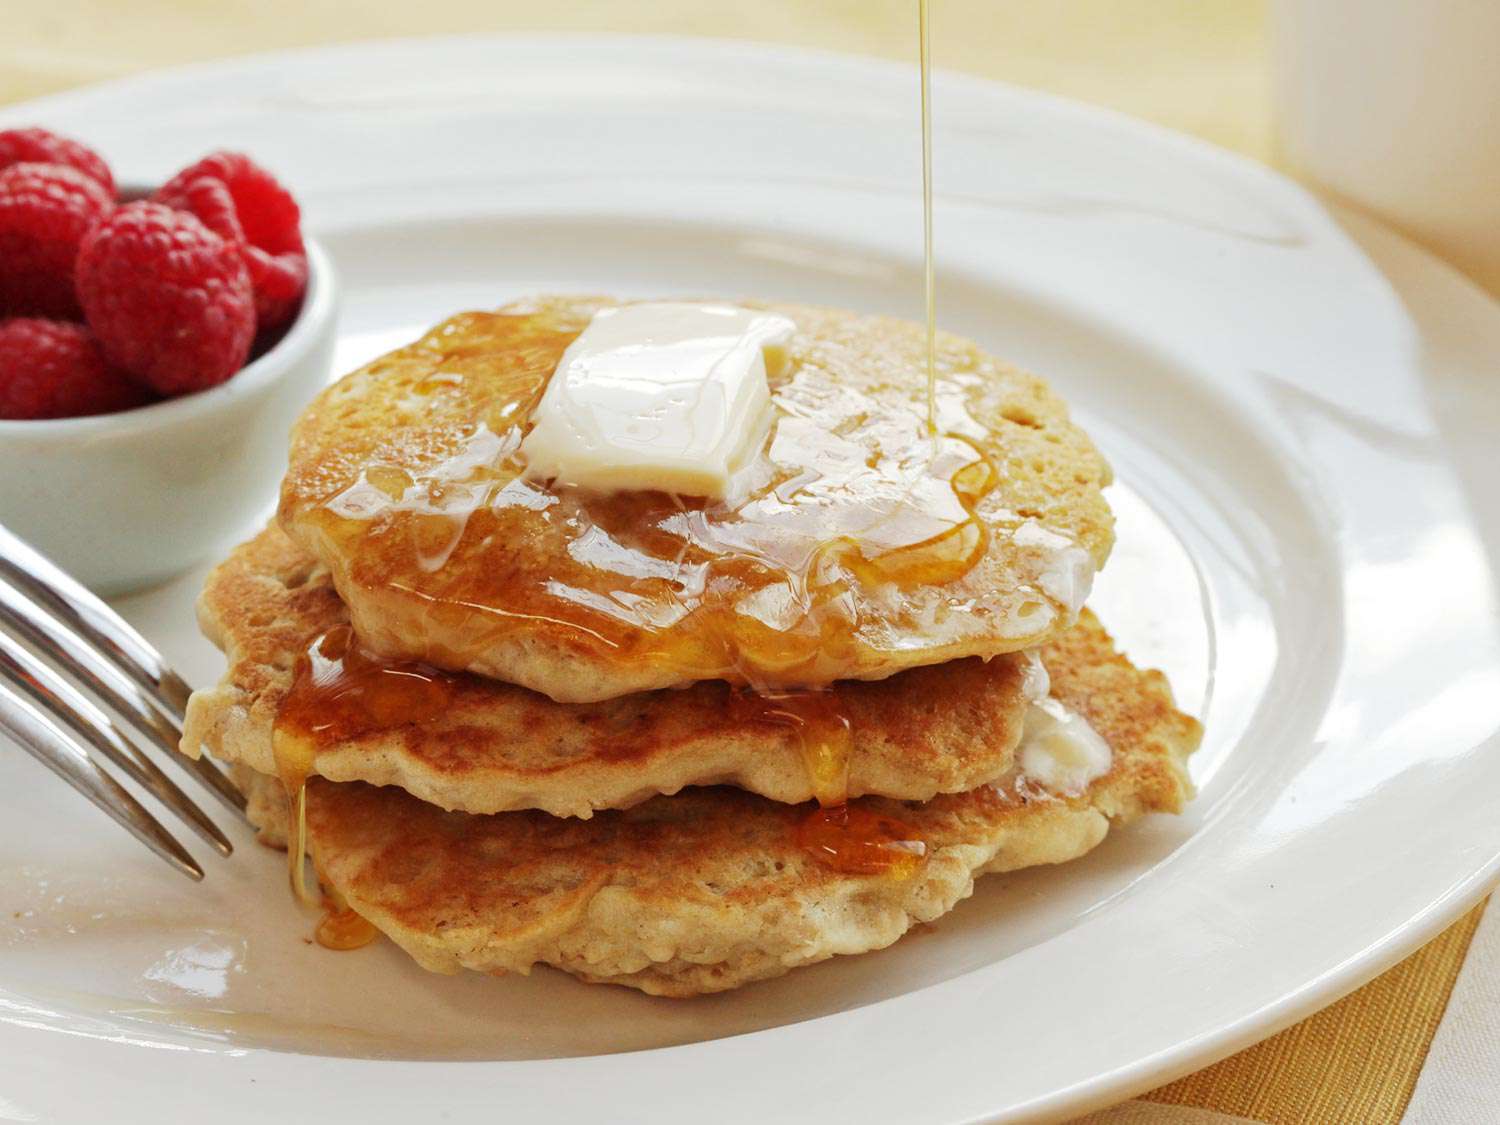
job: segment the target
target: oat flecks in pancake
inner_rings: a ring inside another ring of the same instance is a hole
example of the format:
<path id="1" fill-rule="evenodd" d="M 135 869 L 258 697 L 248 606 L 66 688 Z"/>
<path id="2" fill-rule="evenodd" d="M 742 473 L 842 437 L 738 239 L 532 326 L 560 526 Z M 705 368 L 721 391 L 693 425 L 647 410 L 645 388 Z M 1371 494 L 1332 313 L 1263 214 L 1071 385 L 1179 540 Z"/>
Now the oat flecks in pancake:
<path id="1" fill-rule="evenodd" d="M 971 342 L 944 333 L 939 340 L 941 428 L 978 444 L 996 466 L 998 483 L 977 508 L 989 537 L 970 543 L 978 562 L 961 577 L 887 579 L 891 572 L 821 551 L 831 542 L 878 543 L 881 533 L 939 511 L 936 498 L 902 501 L 933 464 L 925 416 L 924 330 L 914 323 L 835 310 L 744 302 L 785 314 L 798 324 L 787 368 L 771 378 L 779 416 L 762 463 L 771 474 L 726 511 L 655 491 L 592 495 L 512 479 L 505 464 L 557 359 L 604 298 L 550 298 L 454 317 L 412 345 L 374 361 L 318 396 L 296 426 L 278 514 L 283 528 L 329 568 L 361 638 L 381 652 L 489 675 L 570 702 L 597 700 L 704 679 L 734 679 L 748 664 L 762 683 L 804 685 L 885 677 L 901 669 L 1031 648 L 1066 628 L 1071 614 L 1048 552 L 1061 543 L 1101 567 L 1112 544 L 1112 519 L 1101 493 L 1110 469 L 1042 380 L 986 356 Z M 875 496 L 901 514 L 864 525 Z M 806 447 L 811 461 L 777 454 Z M 802 584 L 815 559 L 819 580 Z M 821 588 L 842 591 L 820 603 Z"/>
<path id="2" fill-rule="evenodd" d="M 553 965 L 589 981 L 625 984 L 656 995 L 687 996 L 727 989 L 838 955 L 889 946 L 914 924 L 933 921 L 970 893 L 975 875 L 1074 859 L 1099 843 L 1110 827 L 1148 812 L 1178 812 L 1191 791 L 1183 763 L 1202 733 L 1196 721 L 1176 711 L 1161 674 L 1136 670 L 1116 652 L 1092 615 L 1085 613 L 1078 626 L 1045 653 L 1056 697 L 1088 718 L 1115 751 L 1111 771 L 1076 798 L 1021 797 L 1014 785 L 940 797 L 924 804 L 865 798 L 857 804 L 895 816 L 915 828 L 928 845 L 928 855 L 909 879 L 837 874 L 796 846 L 790 829 L 807 811 L 727 788 L 697 789 L 579 822 L 526 812 L 481 816 L 442 812 L 395 789 L 314 780 L 309 787 L 308 815 L 312 850 L 326 878 L 350 904 L 432 971 L 527 971 L 537 962 Z M 273 840 L 284 839 L 285 802 L 275 781 L 248 775 L 256 790 L 250 813 Z"/>
<path id="3" fill-rule="evenodd" d="M 626 807 L 688 785 L 732 784 L 789 804 L 809 800 L 814 793 L 797 734 L 790 726 L 751 721 L 727 706 L 728 687 L 709 683 L 592 704 L 562 705 L 530 690 L 476 677 L 460 676 L 448 705 L 436 718 L 353 737 L 318 754 L 315 771 L 333 780 L 395 785 L 444 808 L 483 813 L 536 807 L 556 815 L 589 816 L 595 809 Z M 184 746 L 274 774 L 272 727 L 292 682 L 295 663 L 314 638 L 348 619 L 328 574 L 274 526 L 234 551 L 210 576 L 198 604 L 203 631 L 229 656 L 221 684 L 195 693 L 189 703 Z M 1025 713 L 1022 658 L 1009 656 L 912 670 L 881 681 L 841 683 L 835 687 L 854 729 L 849 792 L 918 799 L 970 789 L 1008 770 Z"/>

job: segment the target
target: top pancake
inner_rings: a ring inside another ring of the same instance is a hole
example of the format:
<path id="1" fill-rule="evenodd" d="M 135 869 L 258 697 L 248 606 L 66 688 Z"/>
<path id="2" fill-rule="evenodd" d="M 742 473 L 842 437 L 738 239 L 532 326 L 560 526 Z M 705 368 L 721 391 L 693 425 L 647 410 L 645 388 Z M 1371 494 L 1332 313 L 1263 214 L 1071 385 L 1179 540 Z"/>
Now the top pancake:
<path id="1" fill-rule="evenodd" d="M 1112 543 L 1112 520 L 1101 493 L 1109 468 L 1043 381 L 985 356 L 974 344 L 945 334 L 939 337 L 939 440 L 926 431 L 924 332 L 917 324 L 832 310 L 755 304 L 789 316 L 797 324 L 787 366 L 771 378 L 776 419 L 747 495 L 727 504 L 652 492 L 598 494 L 522 480 L 518 444 L 561 354 L 605 299 L 550 298 L 454 317 L 414 344 L 366 365 L 320 395 L 297 424 L 279 510 L 283 529 L 329 569 L 360 639 L 380 652 L 517 683 L 564 702 L 593 701 L 711 678 L 772 687 L 882 678 L 905 668 L 1033 648 L 1066 627 Z"/>

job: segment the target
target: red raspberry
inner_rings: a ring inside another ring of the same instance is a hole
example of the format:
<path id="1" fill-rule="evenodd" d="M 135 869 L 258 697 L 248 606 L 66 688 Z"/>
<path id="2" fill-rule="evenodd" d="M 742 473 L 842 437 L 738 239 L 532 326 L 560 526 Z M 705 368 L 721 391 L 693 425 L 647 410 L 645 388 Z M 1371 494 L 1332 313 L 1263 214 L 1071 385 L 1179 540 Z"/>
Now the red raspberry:
<path id="1" fill-rule="evenodd" d="M 192 215 L 146 201 L 121 206 L 85 238 L 78 258 L 78 289 L 85 315 L 108 358 L 156 390 L 169 395 L 199 390 L 224 382 L 244 364 L 255 333 L 254 300 L 249 277 L 236 247 L 213 233 Z"/>
<path id="2" fill-rule="evenodd" d="M 241 247 L 254 286 L 260 330 L 278 329 L 293 319 L 305 291 L 308 269 L 300 225 L 300 209 L 291 194 L 268 172 L 240 153 L 216 152 L 178 173 L 155 193 L 153 200 L 195 214 L 209 229 Z"/>
<path id="3" fill-rule="evenodd" d="M 0 322 L 0 419 L 38 419 L 72 417 L 115 412 L 142 405 L 152 399 L 146 389 L 106 362 L 89 330 L 82 325 L 42 319 L 16 318 Z"/>
<path id="4" fill-rule="evenodd" d="M 19 163 L 49 163 L 70 166 L 98 181 L 113 198 L 115 192 L 115 183 L 109 167 L 97 153 L 78 142 L 41 128 L 23 128 L 0 131 L 0 169 Z"/>
<path id="5" fill-rule="evenodd" d="M 75 319 L 80 313 L 74 286 L 74 268 L 81 240 L 113 207 L 112 197 L 97 181 L 70 167 L 53 164 L 20 163 L 0 171 L 0 315 L 25 313 Z"/>

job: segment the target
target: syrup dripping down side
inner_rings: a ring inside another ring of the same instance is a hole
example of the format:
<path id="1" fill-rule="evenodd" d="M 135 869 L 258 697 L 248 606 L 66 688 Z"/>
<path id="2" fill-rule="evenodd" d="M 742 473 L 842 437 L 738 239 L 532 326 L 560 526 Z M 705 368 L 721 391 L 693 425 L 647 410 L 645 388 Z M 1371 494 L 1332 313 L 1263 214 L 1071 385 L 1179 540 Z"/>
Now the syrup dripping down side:
<path id="1" fill-rule="evenodd" d="M 324 748 L 366 732 L 426 721 L 443 711 L 450 700 L 454 676 L 417 662 L 384 660 L 360 646 L 350 627 L 343 624 L 316 638 L 298 660 L 291 687 L 277 714 L 272 734 L 274 760 L 291 808 L 291 831 L 288 843 L 289 882 L 295 897 L 305 905 L 322 907 L 325 913 L 316 930 L 316 940 L 329 949 L 356 949 L 374 940 L 378 933 L 369 922 L 334 897 L 319 898 L 306 882 L 307 836 L 306 806 L 308 781 L 316 769 L 317 754 Z"/>
<path id="2" fill-rule="evenodd" d="M 760 690 L 735 690 L 731 697 L 734 716 L 742 722 L 768 724 L 789 729 L 797 739 L 813 795 L 821 807 L 841 806 L 847 801 L 850 764 L 853 751 L 853 734 L 851 722 L 835 691 L 830 689 Z"/>
<path id="3" fill-rule="evenodd" d="M 357 949 L 375 939 L 377 930 L 333 894 L 320 898 L 305 878 L 307 851 L 306 810 L 307 787 L 321 749 L 370 731 L 423 722 L 438 715 L 448 704 L 456 677 L 420 663 L 382 659 L 361 646 L 348 626 L 340 626 L 315 639 L 299 659 L 290 690 L 274 725 L 273 744 L 278 772 L 293 809 L 292 838 L 289 842 L 289 879 L 294 893 L 302 903 L 323 908 L 315 939 L 329 949 Z M 818 804 L 791 827 L 794 841 L 823 865 L 842 873 L 907 878 L 918 869 L 926 848 L 913 829 L 896 819 L 848 803 L 848 776 L 855 735 L 834 690 L 735 692 L 732 705 L 745 722 L 765 722 L 790 727 L 797 736 Z"/>

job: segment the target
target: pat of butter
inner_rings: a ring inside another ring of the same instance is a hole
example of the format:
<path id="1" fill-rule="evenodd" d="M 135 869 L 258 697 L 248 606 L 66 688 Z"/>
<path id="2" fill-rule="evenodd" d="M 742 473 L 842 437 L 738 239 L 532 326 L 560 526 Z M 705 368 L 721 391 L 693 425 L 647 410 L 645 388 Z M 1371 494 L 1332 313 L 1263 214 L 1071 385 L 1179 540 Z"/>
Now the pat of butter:
<path id="1" fill-rule="evenodd" d="M 1109 771 L 1112 763 L 1112 749 L 1083 717 L 1051 697 L 1030 704 L 1025 718 L 1022 739 L 1017 751 L 1017 763 L 1024 776 L 1047 791 L 1062 795 L 1076 795 Z"/>
<path id="2" fill-rule="evenodd" d="M 533 416 L 534 425 L 520 446 L 528 478 L 605 491 L 656 490 L 716 499 L 729 497 L 737 474 L 762 450 L 773 417 L 767 373 L 783 367 L 795 325 L 785 317 L 726 305 L 660 302 L 602 309 L 564 352 Z"/>

